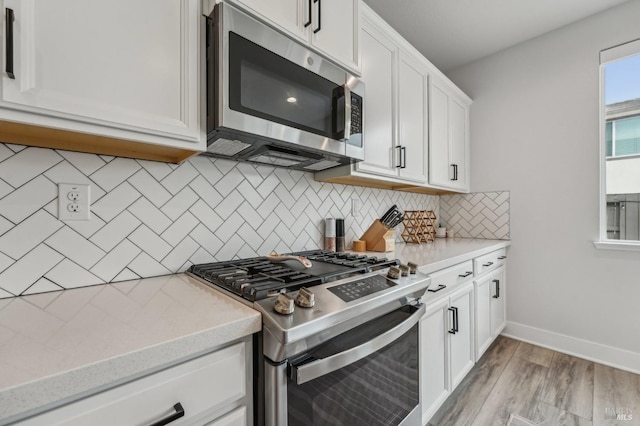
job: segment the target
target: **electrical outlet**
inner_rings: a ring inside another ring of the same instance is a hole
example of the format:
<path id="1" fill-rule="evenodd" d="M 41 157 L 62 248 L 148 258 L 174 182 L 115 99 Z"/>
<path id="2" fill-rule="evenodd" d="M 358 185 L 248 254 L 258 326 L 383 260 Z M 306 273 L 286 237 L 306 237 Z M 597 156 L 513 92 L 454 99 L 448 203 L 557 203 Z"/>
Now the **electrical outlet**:
<path id="1" fill-rule="evenodd" d="M 351 215 L 355 218 L 361 217 L 360 216 L 360 199 L 356 198 L 352 198 L 351 201 Z"/>
<path id="2" fill-rule="evenodd" d="M 58 200 L 58 220 L 90 220 L 90 185 L 86 184 L 65 184 L 61 183 L 57 185 L 59 189 Z"/>

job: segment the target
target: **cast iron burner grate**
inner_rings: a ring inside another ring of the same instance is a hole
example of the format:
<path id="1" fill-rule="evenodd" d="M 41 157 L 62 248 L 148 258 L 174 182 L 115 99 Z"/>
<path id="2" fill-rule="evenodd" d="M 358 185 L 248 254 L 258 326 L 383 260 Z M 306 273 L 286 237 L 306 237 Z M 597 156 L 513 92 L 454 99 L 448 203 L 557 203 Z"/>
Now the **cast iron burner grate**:
<path id="1" fill-rule="evenodd" d="M 302 287 L 308 287 L 347 277 L 361 274 L 399 264 L 399 261 L 348 253 L 339 253 L 321 250 L 308 251 L 291 253 L 291 255 L 307 257 L 312 263 L 312 268 L 305 268 L 295 262 L 274 263 L 266 257 L 260 257 L 195 265 L 190 268 L 189 272 L 203 279 L 208 282 L 226 289 L 250 301 L 260 300 L 278 293 L 297 290 Z"/>

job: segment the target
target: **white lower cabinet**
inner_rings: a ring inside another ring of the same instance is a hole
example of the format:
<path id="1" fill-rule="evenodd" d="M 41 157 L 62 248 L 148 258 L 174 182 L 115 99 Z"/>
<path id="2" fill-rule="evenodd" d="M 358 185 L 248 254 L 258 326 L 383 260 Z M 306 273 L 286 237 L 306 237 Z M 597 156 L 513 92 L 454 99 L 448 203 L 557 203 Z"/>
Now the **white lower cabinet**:
<path id="1" fill-rule="evenodd" d="M 500 249 L 438 271 L 429 273 L 432 282 L 422 301 L 426 306 L 426 311 L 420 322 L 420 389 L 423 425 L 428 422 L 469 372 L 480 357 L 503 330 L 506 324 L 506 300 L 505 269 L 506 249 Z"/>
<path id="2" fill-rule="evenodd" d="M 476 294 L 476 308 L 475 313 L 476 319 L 476 361 L 480 358 L 493 341 L 502 331 L 506 324 L 506 292 L 505 271 L 504 267 L 500 267 L 492 272 L 484 275 L 474 282 Z"/>
<path id="3" fill-rule="evenodd" d="M 44 426 L 59 425 L 72 426 L 151 425 L 166 419 L 170 425 L 246 426 L 252 424 L 252 397 L 251 342 L 249 337 L 238 343 L 122 385 L 49 411 L 18 423 L 19 426 Z"/>
<path id="4" fill-rule="evenodd" d="M 471 369 L 474 364 L 474 311 L 473 282 L 469 281 L 458 287 L 446 296 L 430 300 L 431 296 L 427 297 L 428 308 L 420 323 L 421 343 L 420 369 L 421 379 L 421 395 L 422 417 L 423 423 L 430 419 L 444 401 Z"/>

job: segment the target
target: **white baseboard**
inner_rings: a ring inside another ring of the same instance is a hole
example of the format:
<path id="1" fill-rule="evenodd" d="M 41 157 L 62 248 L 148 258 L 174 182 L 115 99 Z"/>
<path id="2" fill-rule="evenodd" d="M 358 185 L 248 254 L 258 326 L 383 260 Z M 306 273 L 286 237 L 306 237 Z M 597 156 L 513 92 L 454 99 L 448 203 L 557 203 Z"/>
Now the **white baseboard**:
<path id="1" fill-rule="evenodd" d="M 640 374 L 640 353 L 633 352 L 622 349 L 593 342 L 513 322 L 507 322 L 506 328 L 502 333 L 502 335 L 564 353 L 637 374 Z"/>

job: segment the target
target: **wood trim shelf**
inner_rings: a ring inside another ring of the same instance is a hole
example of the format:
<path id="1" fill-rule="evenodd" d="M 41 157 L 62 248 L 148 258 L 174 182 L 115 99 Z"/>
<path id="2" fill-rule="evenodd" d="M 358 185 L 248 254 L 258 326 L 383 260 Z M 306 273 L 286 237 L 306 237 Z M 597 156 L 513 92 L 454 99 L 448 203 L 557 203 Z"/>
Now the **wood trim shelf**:
<path id="1" fill-rule="evenodd" d="M 183 149 L 166 146 L 156 145 L 95 135 L 87 134 L 4 121 L 0 121 L 0 142 L 12 143 L 40 147 L 123 157 L 175 163 L 180 163 L 200 153 L 200 151 Z"/>

